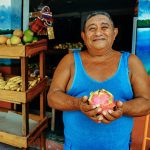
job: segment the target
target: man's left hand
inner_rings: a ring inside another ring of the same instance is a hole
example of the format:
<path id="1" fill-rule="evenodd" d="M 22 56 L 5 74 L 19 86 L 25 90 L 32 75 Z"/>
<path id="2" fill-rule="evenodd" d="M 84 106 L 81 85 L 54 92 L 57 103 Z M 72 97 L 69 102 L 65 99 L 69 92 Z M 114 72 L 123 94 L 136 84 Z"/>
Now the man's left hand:
<path id="1" fill-rule="evenodd" d="M 108 124 L 113 121 L 119 118 L 123 115 L 123 103 L 121 101 L 117 101 L 116 104 L 115 110 L 102 111 L 102 114 L 99 116 L 102 116 L 103 114 L 103 117 L 99 117 L 103 119 L 99 120 L 100 121 L 103 123 Z"/>

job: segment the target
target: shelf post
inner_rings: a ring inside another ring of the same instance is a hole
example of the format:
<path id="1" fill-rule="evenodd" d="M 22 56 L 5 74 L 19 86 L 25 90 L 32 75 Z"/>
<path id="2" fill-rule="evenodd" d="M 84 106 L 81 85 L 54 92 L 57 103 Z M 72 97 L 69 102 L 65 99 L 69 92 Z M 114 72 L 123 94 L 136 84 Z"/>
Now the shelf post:
<path id="1" fill-rule="evenodd" d="M 27 136 L 27 135 L 29 132 L 29 104 L 27 103 L 22 103 L 22 132 L 23 136 Z M 28 58 L 26 57 L 22 57 L 21 60 L 21 69 L 22 85 L 22 91 L 26 91 L 28 88 Z"/>

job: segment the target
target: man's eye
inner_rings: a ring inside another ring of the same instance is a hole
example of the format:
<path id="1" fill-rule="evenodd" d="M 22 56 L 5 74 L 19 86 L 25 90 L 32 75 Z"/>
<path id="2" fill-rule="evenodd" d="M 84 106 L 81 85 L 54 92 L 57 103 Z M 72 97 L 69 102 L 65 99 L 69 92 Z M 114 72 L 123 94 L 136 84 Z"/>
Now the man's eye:
<path id="1" fill-rule="evenodd" d="M 107 26 L 103 26 L 102 29 L 107 29 L 109 27 Z"/>
<path id="2" fill-rule="evenodd" d="M 88 31 L 91 31 L 96 30 L 94 29 L 96 28 L 92 27 L 88 29 L 90 30 Z"/>

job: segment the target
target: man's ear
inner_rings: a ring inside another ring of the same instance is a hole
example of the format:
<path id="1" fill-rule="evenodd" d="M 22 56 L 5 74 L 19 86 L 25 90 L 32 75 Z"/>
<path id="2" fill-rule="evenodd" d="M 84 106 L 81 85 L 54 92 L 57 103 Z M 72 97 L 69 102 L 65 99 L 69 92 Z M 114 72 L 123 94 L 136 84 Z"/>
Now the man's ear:
<path id="1" fill-rule="evenodd" d="M 85 37 L 85 34 L 82 30 L 81 35 L 81 36 L 84 42 Z"/>
<path id="2" fill-rule="evenodd" d="M 114 28 L 115 37 L 115 39 L 118 34 L 118 28 Z"/>

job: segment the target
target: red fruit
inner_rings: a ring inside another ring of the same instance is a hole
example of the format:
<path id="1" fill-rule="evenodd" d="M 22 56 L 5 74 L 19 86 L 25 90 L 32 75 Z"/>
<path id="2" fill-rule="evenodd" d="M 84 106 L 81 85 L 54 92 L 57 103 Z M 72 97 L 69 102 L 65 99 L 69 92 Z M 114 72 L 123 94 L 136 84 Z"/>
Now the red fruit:
<path id="1" fill-rule="evenodd" d="M 90 96 L 88 102 L 89 100 L 89 104 L 94 105 L 98 106 L 96 107 L 100 107 L 103 109 L 101 110 L 106 110 L 113 109 L 115 105 L 114 99 L 113 95 L 109 92 L 103 89 L 99 90 L 96 90 L 98 91 L 92 92 L 91 91 Z"/>

